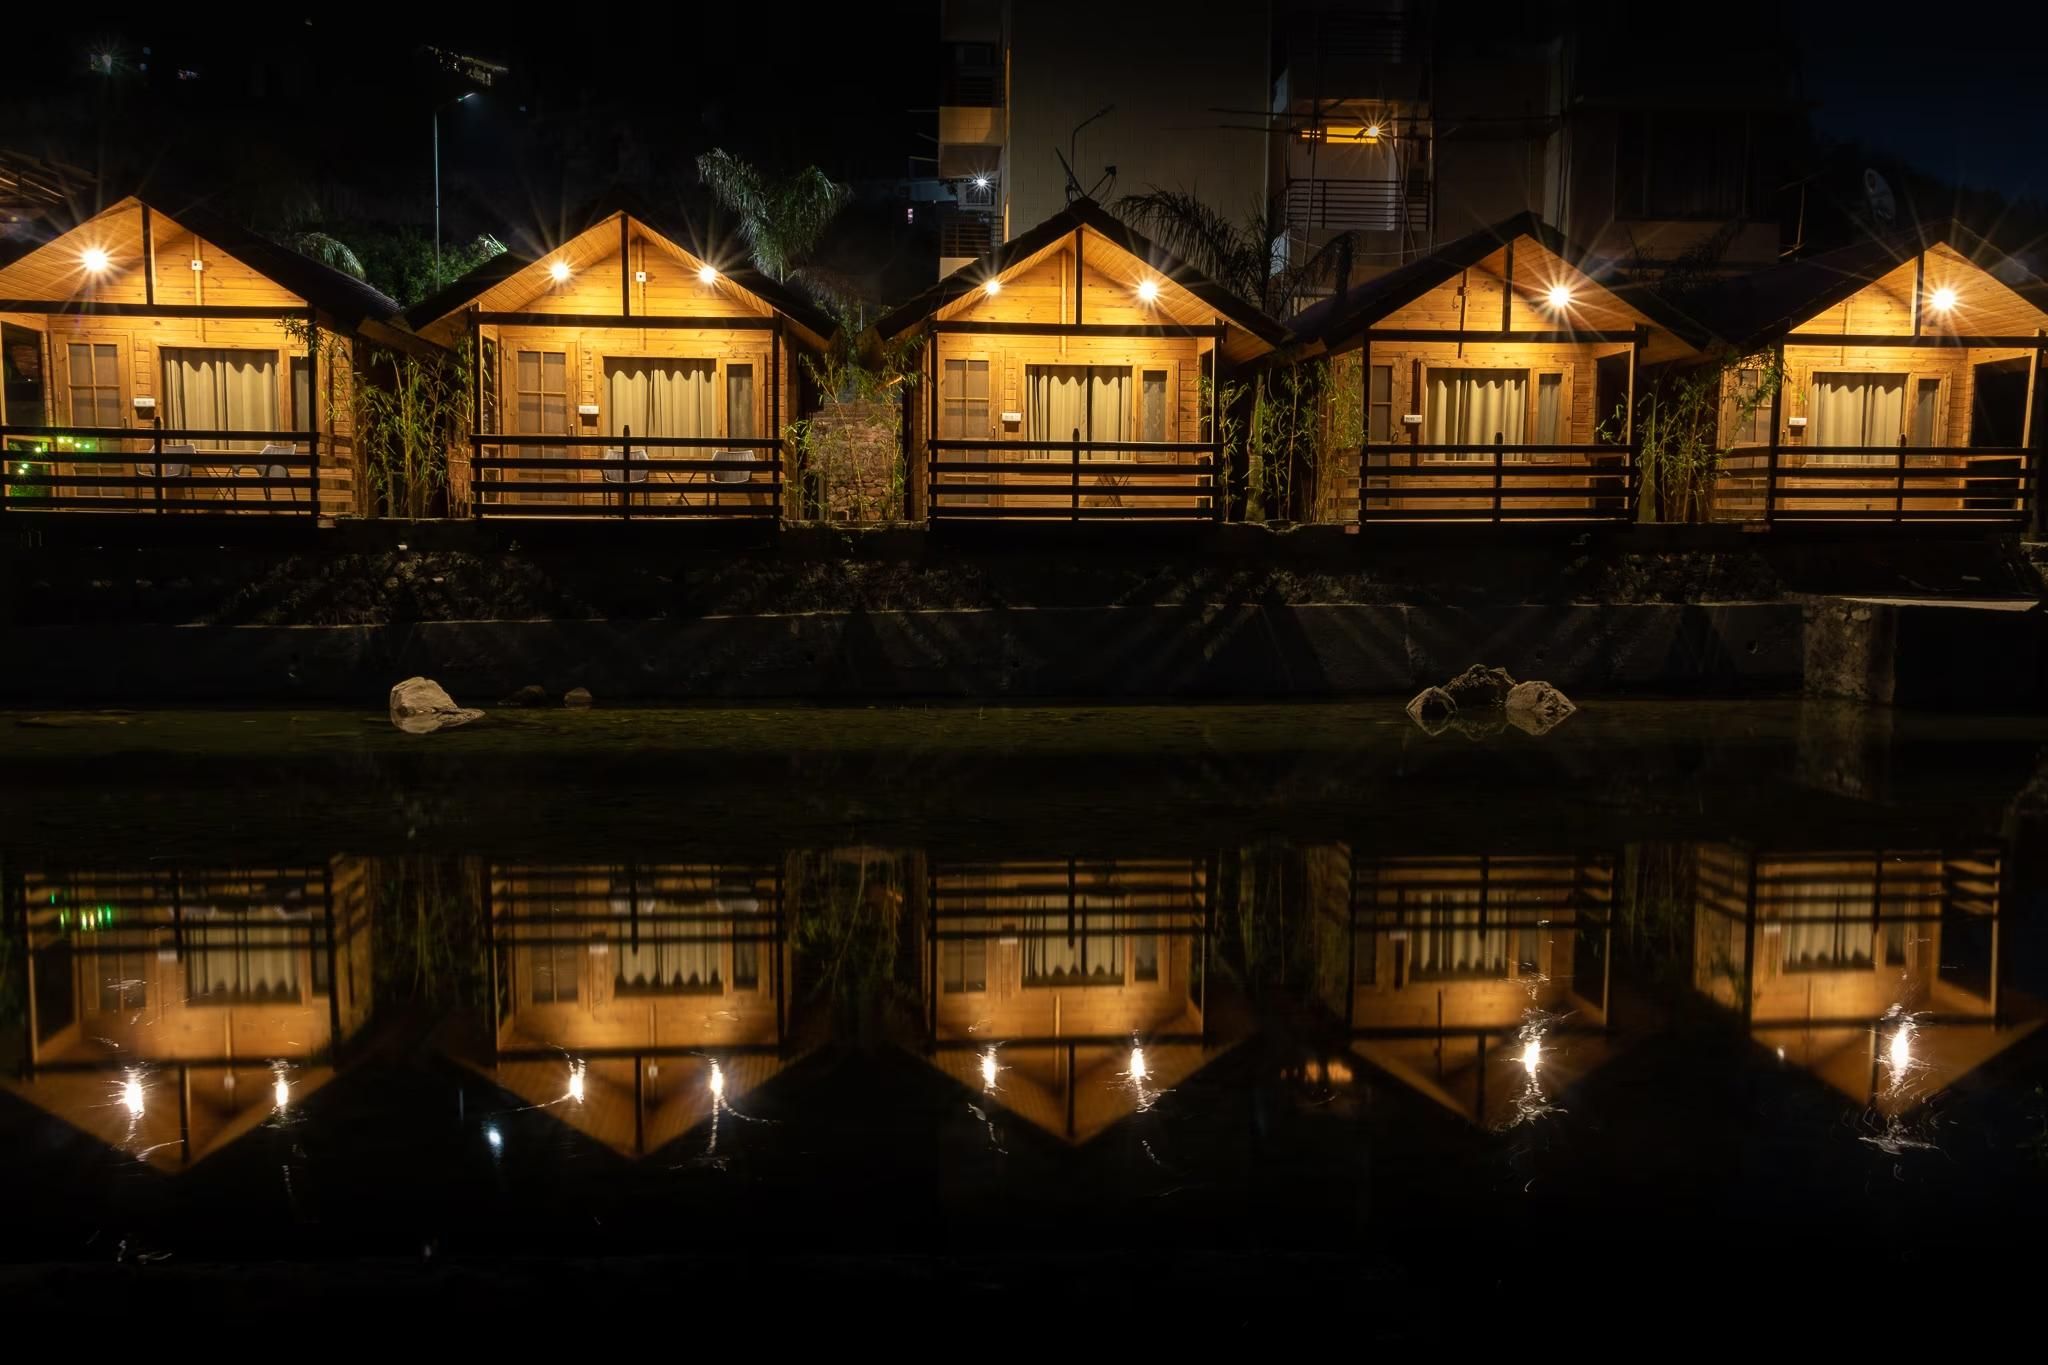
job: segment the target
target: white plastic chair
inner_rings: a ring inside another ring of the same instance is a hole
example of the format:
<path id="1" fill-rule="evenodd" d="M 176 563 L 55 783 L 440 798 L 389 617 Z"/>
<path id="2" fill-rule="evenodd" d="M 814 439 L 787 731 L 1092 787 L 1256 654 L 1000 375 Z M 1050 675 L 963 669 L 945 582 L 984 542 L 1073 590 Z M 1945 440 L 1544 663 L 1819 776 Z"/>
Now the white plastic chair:
<path id="1" fill-rule="evenodd" d="M 601 471 L 601 480 L 606 483 L 620 483 L 627 482 L 638 484 L 648 482 L 648 471 L 644 469 L 618 469 L 606 468 Z M 608 448 L 603 451 L 603 458 L 607 460 L 620 460 L 645 463 L 648 458 L 646 449 L 636 447 L 629 451 L 621 448 Z"/>
<path id="2" fill-rule="evenodd" d="M 752 471 L 719 469 L 710 472 L 710 481 L 719 484 L 743 484 L 751 482 Z M 758 458 L 753 450 L 724 450 L 715 452 L 715 459 L 753 462 Z"/>

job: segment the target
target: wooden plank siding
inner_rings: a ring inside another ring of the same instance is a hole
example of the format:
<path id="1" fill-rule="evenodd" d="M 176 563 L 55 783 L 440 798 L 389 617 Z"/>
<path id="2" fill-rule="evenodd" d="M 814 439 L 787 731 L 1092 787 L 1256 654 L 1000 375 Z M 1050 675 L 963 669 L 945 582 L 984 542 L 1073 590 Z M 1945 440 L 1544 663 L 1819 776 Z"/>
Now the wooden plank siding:
<path id="1" fill-rule="evenodd" d="M 1907 259 L 1842 300 L 1801 319 L 1782 335 L 1784 371 L 1777 434 L 1777 494 L 1767 515 L 1785 518 L 1867 515 L 1878 521 L 1933 516 L 1945 519 L 2017 519 L 2022 513 L 2023 459 L 2009 451 L 1973 453 L 1978 367 L 1993 362 L 2035 360 L 2039 352 L 2024 347 L 1942 344 L 1946 337 L 2029 337 L 2048 327 L 2048 315 L 1953 249 L 1937 244 L 1919 258 Z M 1905 446 L 1899 456 L 1832 457 L 1810 439 L 1817 375 L 1836 373 L 1901 375 L 1905 378 L 1905 433 L 1886 433 L 1872 445 Z M 1721 423 L 1723 456 L 1711 512 L 1716 520 L 1765 520 L 1764 485 L 1770 462 L 1768 416 L 1751 424 L 1740 420 L 1737 370 L 1723 376 Z M 1919 456 L 1899 438 L 1910 433 L 1917 387 L 1924 378 L 1940 385 L 1932 453 Z M 1899 470 L 1846 477 L 1800 472 L 1859 462 Z M 1830 338 L 1921 337 L 1926 345 L 1857 344 Z M 1925 302 L 1941 287 L 1956 290 L 1957 306 L 1945 315 Z"/>
<path id="2" fill-rule="evenodd" d="M 163 351 L 176 348 L 222 348 L 273 355 L 279 431 L 317 429 L 320 435 L 313 501 L 322 520 L 366 512 L 367 491 L 352 437 L 348 390 L 360 341 L 344 343 L 351 363 L 336 365 L 321 356 L 312 414 L 294 412 L 293 362 L 307 353 L 278 317 L 188 317 L 136 314 L 0 312 L 0 319 L 41 335 L 46 426 L 80 425 L 69 406 L 72 344 L 111 345 L 116 350 L 121 424 L 145 432 L 151 423 L 133 407 L 138 398 L 156 399 L 159 419 L 163 412 Z M 198 307 L 289 310 L 317 315 L 304 298 L 161 214 L 151 214 L 151 253 L 143 250 L 142 207 L 130 200 L 0 270 L 0 298 L 54 303 L 107 304 L 174 309 Z M 260 479 L 249 474 L 230 487 L 169 486 L 164 498 L 174 511 L 261 512 L 307 508 L 307 493 L 291 489 L 267 495 Z M 56 500 L 107 500 L 110 508 L 136 501 L 137 489 L 58 483 L 47 491 Z M 134 476 L 154 462 L 58 461 L 52 465 L 56 476 Z M 194 476 L 229 477 L 230 460 L 203 452 L 190 462 Z M 80 264 L 88 247 L 107 251 L 110 266 L 95 277 Z M 140 454 L 151 448 L 140 435 L 120 448 Z M 36 498 L 11 497 L 14 510 L 35 510 Z M 18 461 L 24 437 L 8 437 Z M 251 466 L 261 442 L 249 442 L 247 453 Z M 331 320 L 322 319 L 326 337 L 335 335 Z"/>

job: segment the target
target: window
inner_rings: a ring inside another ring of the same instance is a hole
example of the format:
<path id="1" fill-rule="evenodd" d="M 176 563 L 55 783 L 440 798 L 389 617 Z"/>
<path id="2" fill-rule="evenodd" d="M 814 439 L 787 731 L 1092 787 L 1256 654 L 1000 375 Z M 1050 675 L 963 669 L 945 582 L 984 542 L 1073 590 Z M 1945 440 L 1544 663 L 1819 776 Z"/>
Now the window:
<path id="1" fill-rule="evenodd" d="M 122 952 L 101 956 L 97 959 L 100 978 L 98 1012 L 103 1013 L 118 1013 L 143 1010 L 148 1002 L 146 958 L 142 952 Z"/>
<path id="2" fill-rule="evenodd" d="M 277 376 L 278 352 L 265 350 L 179 347 L 163 347 L 159 352 L 164 383 L 158 412 L 166 429 L 201 431 L 275 431 L 281 428 Z M 260 448 L 264 441 L 222 443 L 250 449 Z"/>
<path id="3" fill-rule="evenodd" d="M 1134 982 L 1156 982 L 1159 978 L 1159 951 L 1160 939 L 1156 934 L 1136 935 L 1132 941 L 1132 973 Z"/>
<path id="4" fill-rule="evenodd" d="M 1906 378 L 1904 374 L 1841 372 L 1816 372 L 1813 377 L 1812 400 L 1807 442 L 1814 447 L 1896 446 L 1904 430 Z M 1863 462 L 1867 456 L 1842 456 L 1849 463 Z"/>
<path id="5" fill-rule="evenodd" d="M 1167 415 L 1169 383 L 1168 371 L 1147 369 L 1140 372 L 1139 439 L 1146 442 L 1164 442 L 1169 439 Z"/>
<path id="6" fill-rule="evenodd" d="M 712 360 L 609 358 L 604 361 L 608 434 L 663 437 L 712 437 L 717 435 L 713 395 L 717 367 Z"/>
<path id="7" fill-rule="evenodd" d="M 205 1004 L 297 1002 L 300 998 L 299 972 L 301 949 L 292 942 L 294 933 L 304 933 L 303 927 L 270 922 L 199 926 L 188 932 L 187 982 L 189 1002 Z"/>
<path id="8" fill-rule="evenodd" d="M 1752 152 L 1747 118 L 1723 112 L 1660 110 L 1627 112 L 1620 115 L 1615 172 L 1615 215 L 1618 219 L 1721 220 L 1742 218 L 1749 208 Z"/>
<path id="9" fill-rule="evenodd" d="M 1913 446 L 1926 447 L 1940 444 L 1940 379 L 1935 377 L 1916 377 L 1913 384 L 1913 399 L 1910 441 Z"/>
<path id="10" fill-rule="evenodd" d="M 1073 365 L 1036 365 L 1027 367 L 1027 439 L 1053 446 L 1068 444 L 1077 438 L 1082 441 L 1112 441 L 1126 438 L 1129 432 L 1129 373 L 1120 367 Z"/>
<path id="11" fill-rule="evenodd" d="M 487 433 L 496 433 L 500 430 L 499 423 L 498 361 L 499 351 L 497 341 L 485 337 L 481 344 L 480 368 L 481 372 L 480 416 L 482 424 L 478 430 Z"/>
<path id="12" fill-rule="evenodd" d="M 120 401 L 118 353 L 116 345 L 105 343 L 71 343 L 68 347 L 69 369 L 69 419 L 71 424 L 81 426 L 117 427 L 123 425 Z"/>
<path id="13" fill-rule="evenodd" d="M 1875 886 L 1867 881 L 1801 885 L 1786 903 L 1780 925 L 1782 964 L 1787 971 L 1819 971 L 1870 967 L 1873 963 Z"/>
<path id="14" fill-rule="evenodd" d="M 1409 967 L 1414 980 L 1498 979 L 1509 975 L 1509 942 L 1506 928 L 1488 923 L 1477 892 L 1449 891 L 1426 894 L 1418 899 L 1409 940 Z"/>
<path id="15" fill-rule="evenodd" d="M 757 941 L 749 940 L 734 941 L 732 950 L 733 960 L 733 985 L 735 989 L 752 990 L 759 988 L 760 977 L 759 973 L 760 945 Z M 753 932 L 748 927 L 740 926 L 740 932 Z"/>
<path id="16" fill-rule="evenodd" d="M 986 439 L 991 431 L 990 410 L 989 363 L 986 359 L 951 359 L 944 362 L 942 377 L 939 438 L 944 439 Z"/>
<path id="17" fill-rule="evenodd" d="M 718 994 L 723 992 L 722 963 L 723 943 L 711 937 L 711 925 L 674 919 L 674 908 L 645 900 L 640 907 L 640 937 L 636 946 L 627 925 L 616 927 L 611 947 L 615 966 L 614 995 L 623 996 Z M 610 903 L 614 918 L 623 921 L 633 918 L 633 900 L 630 894 L 614 896 Z"/>
<path id="18" fill-rule="evenodd" d="M 314 430 L 314 412 L 311 388 L 311 369 L 308 357 L 293 355 L 288 363 L 292 402 L 292 431 L 309 432 Z"/>
<path id="19" fill-rule="evenodd" d="M 1536 384 L 1535 429 L 1533 443 L 1539 445 L 1565 444 L 1567 434 L 1563 395 L 1564 387 L 1562 372 L 1538 374 Z"/>
<path id="20" fill-rule="evenodd" d="M 750 364 L 728 364 L 726 371 L 727 426 L 725 436 L 733 438 L 750 439 L 756 436 L 754 367 Z"/>
<path id="21" fill-rule="evenodd" d="M 1065 915 L 1057 918 L 1040 916 L 1025 920 L 1023 977 L 1025 986 L 1122 985 L 1121 939 L 1109 935 L 1083 935 Z"/>
<path id="22" fill-rule="evenodd" d="M 1771 437 L 1770 403 L 1761 397 L 1763 372 L 1757 369 L 1740 369 L 1733 373 L 1729 404 L 1729 445 L 1734 446 L 1768 445 Z"/>
<path id="23" fill-rule="evenodd" d="M 515 433 L 531 435 L 566 435 L 568 431 L 567 367 L 565 351 L 519 350 L 515 357 Z M 511 476 L 516 482 L 566 482 L 572 478 L 571 471 L 564 469 L 523 470 Z M 513 453 L 543 458 L 565 459 L 567 447 L 558 447 L 514 448 Z M 538 495 L 543 499 L 560 500 L 564 495 L 551 493 Z"/>
<path id="24" fill-rule="evenodd" d="M 1524 443 L 1528 379 L 1526 371 L 1498 369 L 1438 369 L 1429 370 L 1425 415 L 1426 445 L 1493 445 L 1497 439 L 1512 447 Z M 1435 457 L 1440 459 L 1490 461 L 1491 455 L 1481 452 Z"/>
<path id="25" fill-rule="evenodd" d="M 939 955 L 942 989 L 948 993 L 979 992 L 986 990 L 987 939 L 975 938 L 943 940 L 939 946 Z"/>
<path id="26" fill-rule="evenodd" d="M 1393 393 L 1393 365 L 1373 365 L 1370 369 L 1367 394 L 1367 438 L 1369 442 L 1382 443 L 1392 441 Z"/>

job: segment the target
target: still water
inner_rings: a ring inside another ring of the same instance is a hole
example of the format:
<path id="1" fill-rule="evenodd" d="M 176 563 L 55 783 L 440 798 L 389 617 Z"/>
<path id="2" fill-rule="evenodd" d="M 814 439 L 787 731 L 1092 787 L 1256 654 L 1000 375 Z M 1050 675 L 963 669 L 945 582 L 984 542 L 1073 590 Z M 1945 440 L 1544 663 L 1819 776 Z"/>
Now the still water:
<path id="1" fill-rule="evenodd" d="M 0 1252 L 17 1288 L 50 1267 L 416 1265 L 606 1277 L 759 1258 L 833 1258 L 842 1278 L 960 1273 L 985 1286 L 1079 1277 L 1269 1291 L 1373 1282 L 1407 1305 L 1361 1328 L 1395 1336 L 1466 1302 L 1679 1271 L 1768 1278 L 1811 1308 L 1824 1289 L 2015 1272 L 2048 1199 L 2048 815 L 2048 724 L 1801 704 L 1595 703 L 1555 732 L 1419 732 L 1393 707 L 507 713 L 468 730 L 408 739 L 357 713 L 21 714 L 1 717 Z"/>

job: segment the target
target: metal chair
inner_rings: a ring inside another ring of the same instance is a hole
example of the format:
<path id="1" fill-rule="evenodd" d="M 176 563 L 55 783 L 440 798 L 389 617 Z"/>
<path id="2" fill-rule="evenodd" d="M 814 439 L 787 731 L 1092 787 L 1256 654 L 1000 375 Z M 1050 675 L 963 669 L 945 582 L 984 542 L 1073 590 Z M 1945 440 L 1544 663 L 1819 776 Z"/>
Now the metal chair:
<path id="1" fill-rule="evenodd" d="M 191 462 L 198 452 L 196 446 L 190 443 L 176 443 L 163 446 L 163 478 L 188 478 L 191 473 Z M 154 462 L 137 464 L 137 470 L 140 477 L 153 478 L 158 474 Z M 172 456 L 183 456 L 181 461 L 173 461 Z"/>
<path id="2" fill-rule="evenodd" d="M 288 466 L 270 462 L 279 457 L 294 455 L 297 447 L 288 443 L 266 443 L 253 459 L 235 461 L 230 467 L 230 476 L 239 478 L 246 472 L 263 481 L 263 494 L 266 502 L 271 500 L 271 481 L 290 478 Z M 296 502 L 296 490 L 287 489 L 287 500 Z"/>
<path id="3" fill-rule="evenodd" d="M 607 483 L 627 483 L 640 484 L 648 481 L 648 471 L 644 469 L 620 469 L 606 468 L 601 470 L 601 481 Z M 616 460 L 645 463 L 649 457 L 644 447 L 625 449 L 615 447 L 604 449 L 602 458 L 609 461 Z"/>

